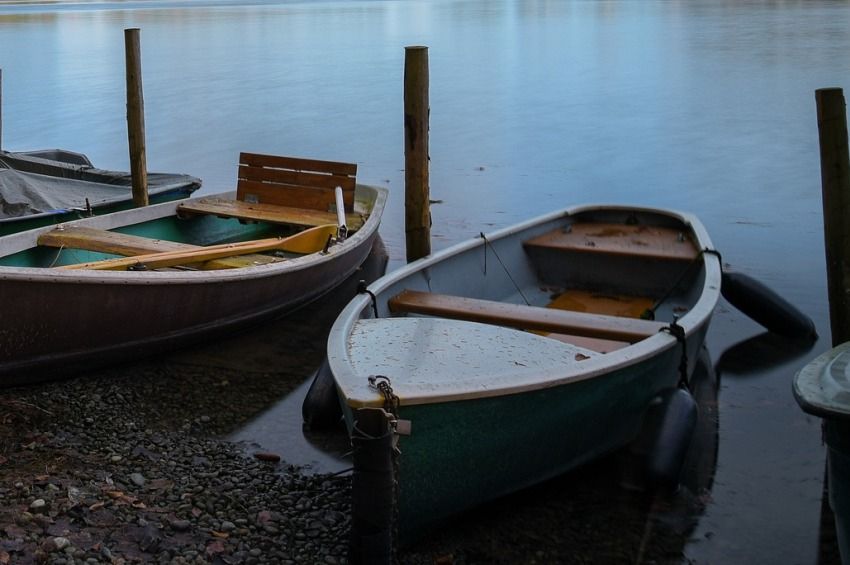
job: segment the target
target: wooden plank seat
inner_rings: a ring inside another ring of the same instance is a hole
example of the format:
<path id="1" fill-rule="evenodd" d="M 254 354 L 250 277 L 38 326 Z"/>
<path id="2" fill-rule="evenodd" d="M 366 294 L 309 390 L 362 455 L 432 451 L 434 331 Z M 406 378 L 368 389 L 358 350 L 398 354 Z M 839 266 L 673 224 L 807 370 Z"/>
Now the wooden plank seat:
<path id="1" fill-rule="evenodd" d="M 337 216 L 335 212 L 259 203 L 251 203 L 238 200 L 230 200 L 213 197 L 208 197 L 178 205 L 178 213 L 180 217 L 188 217 L 192 215 L 203 214 L 213 215 L 226 218 L 292 225 L 302 227 L 311 227 L 337 222 Z M 354 231 L 362 227 L 364 220 L 361 214 L 346 211 L 346 224 L 349 230 Z"/>
<path id="2" fill-rule="evenodd" d="M 352 231 L 360 228 L 364 219 L 354 211 L 354 199 L 357 164 L 250 153 L 240 153 L 236 199 L 230 200 L 212 197 L 199 199 L 178 206 L 178 214 L 183 217 L 199 214 L 207 214 L 244 220 L 278 223 L 307 227 L 337 223 L 335 188 L 339 186 L 342 190 L 347 226 Z"/>
<path id="3" fill-rule="evenodd" d="M 412 313 L 499 325 L 523 329 L 574 335 L 633 343 L 655 334 L 668 325 L 661 322 L 615 316 L 561 310 L 417 291 L 407 289 L 389 299 L 388 306 L 392 313 Z"/>
<path id="4" fill-rule="evenodd" d="M 527 248 L 538 248 L 640 257 L 656 259 L 690 261 L 695 259 L 699 254 L 699 250 L 691 239 L 680 230 L 664 227 L 640 225 L 630 225 L 615 223 L 575 223 L 565 228 L 559 228 L 528 240 L 522 244 Z"/>
<path id="5" fill-rule="evenodd" d="M 327 245 L 329 238 L 336 234 L 337 228 L 335 223 L 311 228 L 287 237 L 278 237 L 206 246 L 194 246 L 186 250 L 166 251 L 121 258 L 96 261 L 60 266 L 59 269 L 126 270 L 139 267 L 149 270 L 197 264 L 206 269 L 210 263 L 223 260 L 232 260 L 259 252 L 278 250 L 291 253 L 306 254 L 319 252 Z"/>
<path id="6" fill-rule="evenodd" d="M 198 250 L 204 247 L 160 239 L 156 239 L 85 227 L 68 225 L 56 228 L 39 236 L 38 245 L 58 248 L 79 249 L 129 257 L 157 253 Z M 205 269 L 237 268 L 281 261 L 283 259 L 268 255 L 252 254 L 214 260 L 204 264 Z"/>

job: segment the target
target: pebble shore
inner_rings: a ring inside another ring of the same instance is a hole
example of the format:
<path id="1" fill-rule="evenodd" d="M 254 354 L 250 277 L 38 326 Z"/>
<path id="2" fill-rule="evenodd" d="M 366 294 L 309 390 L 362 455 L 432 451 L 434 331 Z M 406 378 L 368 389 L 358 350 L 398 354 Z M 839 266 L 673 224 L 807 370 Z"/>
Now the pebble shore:
<path id="1" fill-rule="evenodd" d="M 0 563 L 49 563 L 59 565 L 81 563 L 324 563 L 330 565 L 346 563 L 350 480 L 346 477 L 302 474 L 298 468 L 280 461 L 278 454 L 249 454 L 244 447 L 215 438 L 214 416 L 202 414 L 188 421 L 169 411 L 178 407 L 150 401 L 159 395 L 154 384 L 166 368 L 151 364 L 134 370 L 133 378 L 143 378 L 141 386 L 115 374 L 0 394 L 2 425 L 0 436 L 0 550 Z"/>

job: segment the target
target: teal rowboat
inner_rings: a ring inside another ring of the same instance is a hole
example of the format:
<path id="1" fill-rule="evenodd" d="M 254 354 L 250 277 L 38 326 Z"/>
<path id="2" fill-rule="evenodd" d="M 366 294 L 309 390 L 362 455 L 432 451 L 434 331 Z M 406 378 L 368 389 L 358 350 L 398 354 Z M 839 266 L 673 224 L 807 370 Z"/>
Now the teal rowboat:
<path id="1" fill-rule="evenodd" d="M 133 207 L 131 173 L 96 169 L 85 155 L 65 150 L 53 149 L 23 152 L 0 151 L 0 236 L 38 227 L 65 222 L 88 216 L 105 214 Z M 149 172 L 147 177 L 149 203 L 158 203 L 187 197 L 201 186 L 201 180 L 191 175 Z"/>
<path id="2" fill-rule="evenodd" d="M 562 210 L 455 246 L 412 263 L 378 280 L 344 309 L 330 332 L 327 357 L 350 433 L 361 414 L 383 408 L 397 424 L 399 456 L 396 530 L 401 540 L 412 540 L 453 514 L 552 477 L 628 444 L 639 434 L 647 408 L 664 392 L 676 388 L 693 370 L 721 290 L 721 267 L 705 229 L 693 215 L 666 210 L 591 204 Z"/>

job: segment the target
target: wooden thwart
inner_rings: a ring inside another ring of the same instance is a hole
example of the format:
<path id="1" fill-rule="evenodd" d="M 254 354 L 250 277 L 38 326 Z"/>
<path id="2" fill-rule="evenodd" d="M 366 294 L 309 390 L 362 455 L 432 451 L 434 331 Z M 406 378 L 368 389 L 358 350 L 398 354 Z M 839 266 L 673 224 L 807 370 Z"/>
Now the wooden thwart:
<path id="1" fill-rule="evenodd" d="M 667 325 L 661 322 L 647 320 L 560 310 L 410 290 L 405 290 L 389 300 L 388 305 L 393 313 L 414 313 L 533 330 L 621 341 L 636 342 L 656 334 Z"/>
<path id="2" fill-rule="evenodd" d="M 147 270 L 200 263 L 243 255 L 277 250 L 303 254 L 321 251 L 328 242 L 328 238 L 336 234 L 337 226 L 334 224 L 315 227 L 285 238 L 270 238 L 237 243 L 206 246 L 191 250 L 165 252 L 63 266 L 58 269 L 124 270 L 131 267 L 142 266 Z"/>
<path id="3" fill-rule="evenodd" d="M 69 225 L 54 229 L 39 236 L 37 241 L 40 246 L 60 247 L 86 250 L 125 256 L 191 249 L 196 246 L 160 239 L 156 239 L 79 226 Z"/>
<path id="4" fill-rule="evenodd" d="M 78 249 L 124 256 L 134 256 L 167 252 L 190 251 L 205 248 L 200 246 L 163 240 L 80 226 L 69 225 L 46 232 L 38 237 L 38 244 L 42 246 L 71 249 Z M 210 269 L 237 268 L 280 261 L 281 259 L 267 255 L 252 254 L 210 261 L 205 264 L 203 268 Z"/>
<path id="5" fill-rule="evenodd" d="M 691 239 L 683 231 L 670 228 L 653 226 L 598 223 L 574 223 L 567 229 L 560 228 L 536 237 L 524 242 L 524 246 L 572 251 L 622 255 L 671 260 L 694 260 L 700 252 Z"/>

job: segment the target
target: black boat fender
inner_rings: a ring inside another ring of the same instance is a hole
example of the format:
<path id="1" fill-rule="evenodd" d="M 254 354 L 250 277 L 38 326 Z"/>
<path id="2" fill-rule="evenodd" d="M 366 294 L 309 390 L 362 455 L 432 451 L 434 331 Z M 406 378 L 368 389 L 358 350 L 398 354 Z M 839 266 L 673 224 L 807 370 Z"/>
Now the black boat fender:
<path id="1" fill-rule="evenodd" d="M 817 334 L 815 326 L 812 320 L 793 305 L 762 283 L 748 275 L 733 272 L 723 271 L 722 278 L 721 293 L 725 299 L 743 313 L 772 332 L 786 337 L 797 338 L 816 338 Z"/>
<path id="2" fill-rule="evenodd" d="M 326 357 L 314 374 L 312 382 L 302 403 L 302 415 L 303 421 L 309 429 L 316 431 L 328 430 L 338 425 L 342 417 L 342 411 L 334 379 Z"/>
<path id="3" fill-rule="evenodd" d="M 658 490 L 677 491 L 685 459 L 696 426 L 698 415 L 698 406 L 688 390 L 681 388 L 672 388 L 664 391 L 654 398 L 644 415 L 644 419 L 638 436 L 628 448 L 629 466 L 626 471 L 631 475 L 623 480 L 624 486 L 641 490 Z"/>

